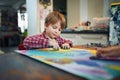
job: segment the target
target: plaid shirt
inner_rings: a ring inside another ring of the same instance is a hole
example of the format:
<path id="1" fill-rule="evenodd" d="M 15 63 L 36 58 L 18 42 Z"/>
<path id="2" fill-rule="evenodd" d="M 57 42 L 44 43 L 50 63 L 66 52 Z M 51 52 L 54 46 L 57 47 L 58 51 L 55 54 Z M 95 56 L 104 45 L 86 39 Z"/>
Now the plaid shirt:
<path id="1" fill-rule="evenodd" d="M 49 46 L 49 39 L 45 36 L 45 32 L 41 33 L 43 34 L 33 35 L 35 36 L 29 36 L 24 39 L 23 44 L 26 49 L 31 49 L 44 48 L 48 48 Z M 71 46 L 73 45 L 72 41 L 68 40 L 66 40 L 62 38 L 59 36 L 56 38 L 55 39 L 58 43 L 61 48 L 62 44 L 67 43 Z"/>

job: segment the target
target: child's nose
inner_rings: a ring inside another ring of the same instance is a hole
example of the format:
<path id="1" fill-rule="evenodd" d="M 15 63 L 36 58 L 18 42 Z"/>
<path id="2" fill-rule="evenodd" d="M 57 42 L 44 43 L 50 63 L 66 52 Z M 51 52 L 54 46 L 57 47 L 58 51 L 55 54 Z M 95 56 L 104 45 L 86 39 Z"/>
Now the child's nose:
<path id="1" fill-rule="evenodd" d="M 57 30 L 56 28 L 55 32 L 59 32 L 58 28 Z"/>

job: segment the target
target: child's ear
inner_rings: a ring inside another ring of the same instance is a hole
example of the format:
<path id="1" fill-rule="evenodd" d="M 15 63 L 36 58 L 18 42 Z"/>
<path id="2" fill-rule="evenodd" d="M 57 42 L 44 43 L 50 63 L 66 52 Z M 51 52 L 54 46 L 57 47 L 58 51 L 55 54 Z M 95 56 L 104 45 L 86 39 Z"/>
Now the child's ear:
<path id="1" fill-rule="evenodd" d="M 44 24 L 44 28 L 46 29 L 46 24 Z"/>
<path id="2" fill-rule="evenodd" d="M 45 23 L 44 26 L 47 27 L 49 25 Z"/>

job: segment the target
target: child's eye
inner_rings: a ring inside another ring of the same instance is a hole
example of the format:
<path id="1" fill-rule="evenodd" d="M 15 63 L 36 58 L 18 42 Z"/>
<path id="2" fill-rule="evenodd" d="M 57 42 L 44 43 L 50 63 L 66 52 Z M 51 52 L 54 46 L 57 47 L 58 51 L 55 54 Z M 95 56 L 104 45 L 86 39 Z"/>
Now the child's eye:
<path id="1" fill-rule="evenodd" d="M 59 29 L 59 31 L 62 31 L 62 29 Z"/>
<path id="2" fill-rule="evenodd" d="M 58 26 L 53 26 L 53 29 L 56 29 L 57 27 Z"/>

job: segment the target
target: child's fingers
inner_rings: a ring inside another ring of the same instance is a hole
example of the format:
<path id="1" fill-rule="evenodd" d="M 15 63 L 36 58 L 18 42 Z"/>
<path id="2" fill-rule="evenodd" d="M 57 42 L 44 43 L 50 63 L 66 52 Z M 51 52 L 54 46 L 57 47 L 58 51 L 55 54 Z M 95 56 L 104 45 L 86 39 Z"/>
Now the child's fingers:
<path id="1" fill-rule="evenodd" d="M 104 48 L 97 48 L 97 50 L 96 54 L 105 54 L 110 52 L 110 51 Z"/>
<path id="2" fill-rule="evenodd" d="M 70 45 L 66 43 L 65 42 L 62 46 L 63 49 L 70 49 Z"/>
<path id="3" fill-rule="evenodd" d="M 53 50 L 59 50 L 59 46 L 53 46 Z"/>
<path id="4" fill-rule="evenodd" d="M 105 57 L 106 55 L 106 51 L 105 50 L 101 48 L 97 48 L 96 55 L 98 57 Z"/>
<path id="5" fill-rule="evenodd" d="M 63 49 L 70 49 L 70 46 L 66 45 L 62 46 Z"/>
<path id="6" fill-rule="evenodd" d="M 107 53 L 102 56 L 109 57 L 119 57 L 119 55 L 115 53 L 114 53 L 110 52 L 112 53 Z"/>

